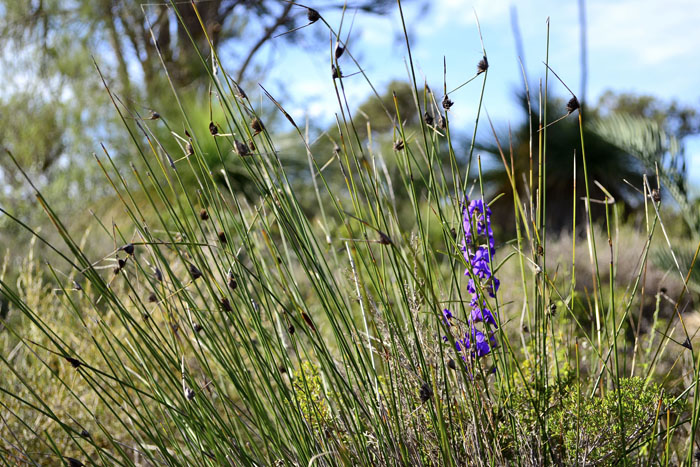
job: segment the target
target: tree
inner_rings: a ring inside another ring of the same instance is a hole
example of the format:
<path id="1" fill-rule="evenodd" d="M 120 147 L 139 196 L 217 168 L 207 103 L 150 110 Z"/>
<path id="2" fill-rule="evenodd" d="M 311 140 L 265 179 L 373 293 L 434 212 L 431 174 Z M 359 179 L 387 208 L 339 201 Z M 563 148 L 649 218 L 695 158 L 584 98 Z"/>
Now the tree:
<path id="1" fill-rule="evenodd" d="M 546 153 L 546 223 L 550 232 L 572 227 L 574 169 L 576 174 L 577 200 L 577 222 L 585 222 L 585 204 L 581 199 L 585 194 L 581 141 L 577 112 L 547 128 Z M 624 180 L 641 188 L 642 165 L 627 152 L 610 143 L 593 130 L 590 124 L 600 117 L 597 108 L 587 108 L 583 127 L 589 183 L 591 198 L 601 200 L 606 196 L 593 182 L 598 182 L 615 198 L 615 202 L 630 208 L 639 204 L 639 196 Z M 535 186 L 539 175 L 537 148 L 538 110 L 534 104 L 530 117 L 527 112 L 528 106 L 526 96 L 519 96 L 525 119 L 512 133 L 514 174 L 517 190 L 523 197 L 527 191 L 525 180 L 529 180 L 531 163 Z M 496 167 L 485 171 L 484 178 L 493 194 L 505 193 L 505 199 L 498 202 L 507 206 L 512 198 L 512 190 L 498 155 Z M 552 121 L 566 112 L 564 100 L 549 97 L 547 113 Z M 499 225 L 513 225 L 511 209 L 498 209 L 499 215 L 504 216 Z M 591 206 L 593 219 L 605 217 L 604 206 L 594 202 Z M 506 151 L 509 147 L 508 134 L 500 134 L 499 141 Z M 481 147 L 496 156 L 499 150 L 494 144 Z M 531 154 L 530 143 L 530 131 L 531 127 L 533 145 Z M 531 195 L 535 196 L 536 185 Z"/>

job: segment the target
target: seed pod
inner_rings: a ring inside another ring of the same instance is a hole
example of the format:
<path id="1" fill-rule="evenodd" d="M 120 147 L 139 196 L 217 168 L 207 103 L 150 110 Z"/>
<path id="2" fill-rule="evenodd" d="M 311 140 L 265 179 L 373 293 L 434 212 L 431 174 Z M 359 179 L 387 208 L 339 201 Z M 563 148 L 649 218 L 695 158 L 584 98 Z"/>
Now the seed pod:
<path id="1" fill-rule="evenodd" d="M 453 105 L 455 103 L 449 99 L 448 95 L 445 95 L 442 101 L 442 105 L 443 107 L 446 111 L 450 109 Z"/>
<path id="2" fill-rule="evenodd" d="M 290 335 L 293 335 L 295 332 L 295 326 L 294 328 L 293 324 L 290 324 L 288 328 L 288 331 Z"/>
<path id="3" fill-rule="evenodd" d="M 393 149 L 396 151 L 398 151 L 403 150 L 405 146 L 403 140 L 399 139 L 400 140 L 395 141 L 393 145 Z"/>
<path id="4" fill-rule="evenodd" d="M 218 127 L 214 124 L 213 120 L 209 125 L 209 130 L 212 136 L 219 134 L 218 133 Z"/>
<path id="5" fill-rule="evenodd" d="M 318 11 L 314 9 L 310 8 L 308 8 L 307 15 L 307 17 L 310 22 L 310 23 L 314 23 L 320 19 L 321 17 Z"/>
<path id="6" fill-rule="evenodd" d="M 162 273 L 159 268 L 156 267 L 154 271 L 155 279 L 162 283 L 163 279 Z"/>
<path id="7" fill-rule="evenodd" d="M 80 433 L 80 436 L 84 438 L 91 438 L 91 436 L 89 432 L 85 429 L 82 429 Z"/>
<path id="8" fill-rule="evenodd" d="M 226 244 L 227 242 L 227 240 L 225 232 L 221 231 L 219 231 L 217 235 L 219 240 L 222 244 Z"/>
<path id="9" fill-rule="evenodd" d="M 74 280 L 72 281 L 73 287 L 73 289 L 77 291 L 81 291 L 83 290 L 80 284 Z"/>
<path id="10" fill-rule="evenodd" d="M 184 391 L 184 394 L 187 400 L 191 400 L 190 401 L 194 399 L 195 395 L 194 391 L 188 387 L 186 387 Z"/>
<path id="11" fill-rule="evenodd" d="M 254 131 L 254 135 L 258 135 L 260 133 L 264 130 L 264 126 L 260 119 L 256 117 L 252 119 L 251 126 L 251 127 Z"/>
<path id="12" fill-rule="evenodd" d="M 220 301 L 221 307 L 223 311 L 230 312 L 232 311 L 232 308 L 230 302 L 227 297 L 222 297 Z"/>
<path id="13" fill-rule="evenodd" d="M 424 403 L 431 399 L 433 395 L 433 391 L 431 386 L 429 383 L 425 382 L 426 383 L 423 383 L 419 391 L 419 395 L 422 403 Z"/>
<path id="14" fill-rule="evenodd" d="M 656 203 L 658 203 L 661 201 L 661 197 L 660 192 L 659 190 L 655 188 L 656 189 L 652 189 L 651 196 L 652 200 Z"/>
<path id="15" fill-rule="evenodd" d="M 427 112 L 425 112 L 424 117 L 424 122 L 427 124 L 425 125 L 432 126 L 434 123 L 434 118 Z"/>
<path id="16" fill-rule="evenodd" d="M 343 54 L 346 48 L 339 43 L 336 43 L 335 50 L 334 52 L 336 60 L 340 58 Z"/>
<path id="17" fill-rule="evenodd" d="M 134 253 L 135 248 L 133 244 L 132 243 L 128 243 L 120 248 L 120 249 L 129 255 L 133 255 Z"/>
<path id="18" fill-rule="evenodd" d="M 150 116 L 149 119 L 152 120 L 156 120 L 160 118 L 160 114 L 158 112 L 152 111 Z"/>
<path id="19" fill-rule="evenodd" d="M 204 221 L 208 220 L 209 218 L 209 216 L 207 211 L 204 207 L 200 212 L 199 215 L 200 219 Z"/>
<path id="20" fill-rule="evenodd" d="M 343 76 L 341 71 L 340 68 L 335 66 L 336 65 L 331 65 L 332 73 L 332 77 L 334 80 Z"/>
<path id="21" fill-rule="evenodd" d="M 580 105 L 578 100 L 576 96 L 573 96 L 569 101 L 566 106 L 566 111 L 570 114 L 579 109 Z"/>
<path id="22" fill-rule="evenodd" d="M 489 67 L 489 64 L 486 56 L 483 56 L 482 60 L 479 61 L 477 65 L 477 74 L 480 74 L 486 72 Z"/>
<path id="23" fill-rule="evenodd" d="M 250 153 L 249 149 L 247 145 L 235 139 L 234 140 L 234 148 L 236 152 L 239 156 L 246 156 L 250 154 Z"/>
<path id="24" fill-rule="evenodd" d="M 193 280 L 197 280 L 198 278 L 202 277 L 202 273 L 195 265 L 190 263 L 188 267 L 188 270 Z"/>
<path id="25" fill-rule="evenodd" d="M 157 297 L 155 293 L 151 292 L 148 297 L 148 302 L 153 303 L 157 302 Z"/>

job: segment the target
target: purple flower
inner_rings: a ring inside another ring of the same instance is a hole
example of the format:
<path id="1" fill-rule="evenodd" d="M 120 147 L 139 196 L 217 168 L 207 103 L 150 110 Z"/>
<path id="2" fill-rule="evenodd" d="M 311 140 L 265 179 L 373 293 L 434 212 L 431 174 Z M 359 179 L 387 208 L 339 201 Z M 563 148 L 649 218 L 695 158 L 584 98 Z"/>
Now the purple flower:
<path id="1" fill-rule="evenodd" d="M 490 353 L 491 348 L 490 347 L 486 337 L 482 332 L 477 330 L 475 333 L 475 342 L 476 354 L 478 357 L 482 357 Z"/>
<path id="2" fill-rule="evenodd" d="M 444 322 L 446 326 L 450 327 L 452 325 L 451 320 L 453 316 L 449 309 L 445 308 L 443 311 L 443 322 Z"/>
<path id="3" fill-rule="evenodd" d="M 472 308 L 471 315 L 471 319 L 472 323 L 477 323 L 483 321 L 493 326 L 497 327 L 497 324 L 492 313 L 489 309 L 485 308 L 480 308 L 476 306 Z"/>

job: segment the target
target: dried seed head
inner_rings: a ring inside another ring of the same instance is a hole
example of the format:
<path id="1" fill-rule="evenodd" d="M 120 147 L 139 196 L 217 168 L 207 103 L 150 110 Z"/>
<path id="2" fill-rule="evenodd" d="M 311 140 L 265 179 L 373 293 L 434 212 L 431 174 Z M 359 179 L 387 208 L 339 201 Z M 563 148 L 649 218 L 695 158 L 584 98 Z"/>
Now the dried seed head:
<path id="1" fill-rule="evenodd" d="M 208 220 L 209 218 L 209 216 L 207 211 L 204 207 L 200 212 L 199 215 L 200 219 L 204 221 Z"/>
<path id="2" fill-rule="evenodd" d="M 482 60 L 479 61 L 477 65 L 477 74 L 480 74 L 486 72 L 489 67 L 489 64 L 486 56 L 483 56 Z"/>
<path id="3" fill-rule="evenodd" d="M 397 151 L 403 150 L 405 146 L 403 140 L 399 139 L 400 140 L 395 141 L 393 145 L 393 149 Z"/>
<path id="4" fill-rule="evenodd" d="M 308 8 L 307 15 L 307 17 L 310 22 L 310 23 L 314 23 L 320 19 L 321 17 L 318 11 L 314 9 L 310 8 Z"/>
<path id="5" fill-rule="evenodd" d="M 133 255 L 134 253 L 135 248 L 133 244 L 131 243 L 130 243 L 120 247 L 120 249 L 129 255 Z"/>
<path id="6" fill-rule="evenodd" d="M 556 316 L 557 308 L 556 304 L 553 302 L 551 303 L 550 303 L 548 307 L 548 311 L 552 318 Z"/>
<path id="7" fill-rule="evenodd" d="M 195 393 L 191 388 L 187 387 L 184 390 L 184 394 L 187 400 L 193 400 L 195 396 Z"/>
<path id="8" fill-rule="evenodd" d="M 287 370 L 285 366 L 283 365 L 281 365 L 277 368 L 279 368 L 280 373 L 287 373 Z"/>
<path id="9" fill-rule="evenodd" d="M 331 65 L 332 73 L 332 77 L 334 80 L 343 76 L 342 73 L 342 72 L 339 67 L 334 66 L 336 65 Z"/>
<path id="10" fill-rule="evenodd" d="M 334 147 L 333 150 L 334 154 L 336 157 L 340 154 L 341 150 L 341 148 L 336 144 L 338 143 L 334 143 Z"/>
<path id="11" fill-rule="evenodd" d="M 659 189 L 655 189 L 652 189 L 651 196 L 652 200 L 656 203 L 658 203 L 661 201 L 661 197 Z"/>
<path id="12" fill-rule="evenodd" d="M 336 60 L 340 58 L 343 54 L 346 48 L 339 43 L 336 43 L 335 49 L 334 52 Z"/>
<path id="13" fill-rule="evenodd" d="M 234 139 L 234 148 L 236 152 L 239 156 L 246 156 L 250 154 L 249 148 L 246 144 Z"/>
<path id="14" fill-rule="evenodd" d="M 222 297 L 220 301 L 220 304 L 223 311 L 230 312 L 232 311 L 232 308 L 230 302 L 227 297 Z"/>
<path id="15" fill-rule="evenodd" d="M 250 151 L 255 152 L 256 150 L 256 146 L 253 140 L 251 139 L 252 140 L 248 141 L 248 146 L 250 150 Z"/>
<path id="16" fill-rule="evenodd" d="M 566 111 L 570 114 L 579 109 L 580 105 L 578 100 L 576 96 L 573 96 L 568 102 L 566 106 Z"/>
<path id="17" fill-rule="evenodd" d="M 446 111 L 450 109 L 453 105 L 455 103 L 449 99 L 448 95 L 445 95 L 442 101 L 442 105 L 443 107 Z"/>
<path id="18" fill-rule="evenodd" d="M 72 282 L 74 290 L 79 291 L 83 290 L 80 284 L 74 280 Z"/>
<path id="19" fill-rule="evenodd" d="M 256 135 L 260 133 L 264 130 L 264 126 L 260 119 L 256 117 L 251 121 L 251 127 L 254 131 L 254 135 Z"/>
<path id="20" fill-rule="evenodd" d="M 538 244 L 537 247 L 537 255 L 539 256 L 543 256 L 544 254 L 544 249 L 542 245 L 540 244 Z"/>
<path id="21" fill-rule="evenodd" d="M 194 324 L 193 322 L 193 330 L 197 333 L 199 333 L 203 329 L 201 325 L 200 324 L 195 322 Z"/>
<path id="22" fill-rule="evenodd" d="M 156 120 L 160 118 L 160 114 L 154 111 L 152 111 L 150 116 L 149 119 L 152 120 Z"/>
<path id="23" fill-rule="evenodd" d="M 80 433 L 80 436 L 84 438 L 91 438 L 91 436 L 89 432 L 85 429 L 82 429 Z"/>
<path id="24" fill-rule="evenodd" d="M 427 112 L 425 112 L 424 117 L 424 121 L 428 126 L 432 126 L 434 122 L 434 118 Z"/>
<path id="25" fill-rule="evenodd" d="M 157 297 L 155 293 L 151 292 L 148 297 L 148 302 L 153 303 L 157 302 Z"/>
<path id="26" fill-rule="evenodd" d="M 186 149 L 185 149 L 187 157 L 188 156 L 190 156 L 194 154 L 194 150 L 192 145 L 191 142 L 187 142 L 186 145 Z"/>
<path id="27" fill-rule="evenodd" d="M 84 467 L 83 463 L 77 459 L 70 457 L 64 457 L 64 458 L 67 462 L 69 467 Z"/>
<path id="28" fill-rule="evenodd" d="M 422 384 L 422 385 L 419 392 L 419 395 L 422 403 L 424 403 L 431 399 L 433 395 L 433 391 L 431 385 L 426 382 Z"/>
<path id="29" fill-rule="evenodd" d="M 219 240 L 222 244 L 226 244 L 227 242 L 227 240 L 225 232 L 221 231 L 219 231 L 217 235 Z"/>
<path id="30" fill-rule="evenodd" d="M 209 125 L 209 130 L 212 136 L 213 135 L 217 135 L 218 133 L 218 127 L 214 124 L 213 120 Z"/>
<path id="31" fill-rule="evenodd" d="M 442 129 L 446 129 L 447 125 L 447 122 L 445 118 L 441 115 L 440 115 L 438 119 L 438 126 Z"/>
<path id="32" fill-rule="evenodd" d="M 155 279 L 162 283 L 163 279 L 162 273 L 159 268 L 156 267 L 154 271 Z"/>
<path id="33" fill-rule="evenodd" d="M 190 263 L 188 266 L 188 270 L 193 280 L 195 280 L 201 277 L 202 277 L 202 273 L 195 265 Z"/>
<path id="34" fill-rule="evenodd" d="M 295 332 L 295 328 L 293 324 L 290 324 L 288 328 L 288 331 L 290 335 L 293 335 Z"/>

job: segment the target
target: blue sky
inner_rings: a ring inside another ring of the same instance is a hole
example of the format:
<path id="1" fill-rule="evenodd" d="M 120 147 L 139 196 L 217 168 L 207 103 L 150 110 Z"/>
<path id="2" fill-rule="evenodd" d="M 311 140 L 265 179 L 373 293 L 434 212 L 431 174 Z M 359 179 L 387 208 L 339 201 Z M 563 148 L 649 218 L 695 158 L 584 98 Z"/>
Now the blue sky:
<path id="1" fill-rule="evenodd" d="M 443 56 L 447 61 L 448 90 L 471 77 L 481 56 L 481 47 L 474 12 L 478 15 L 490 64 L 484 107 L 499 125 L 517 124 L 521 116 L 515 104 L 514 91 L 523 87 L 511 21 L 511 10 L 515 4 L 523 44 L 525 64 L 531 83 L 543 73 L 546 48 L 546 18 L 550 18 L 550 64 L 575 93 L 581 94 L 579 5 L 577 1 L 521 0 L 516 3 L 498 0 L 436 0 L 427 12 L 410 3 L 404 8 L 416 67 L 433 87 L 442 85 Z M 677 99 L 700 108 L 700 0 L 587 0 L 586 5 L 588 44 L 588 102 L 595 102 L 605 89 L 654 95 L 666 99 Z M 262 56 L 275 63 L 261 82 L 270 90 L 293 89 L 294 97 L 288 96 L 283 102 L 296 118 L 309 117 L 331 121 L 337 108 L 329 68 L 329 40 L 307 35 L 300 39 L 296 49 L 282 42 L 272 42 Z M 406 79 L 406 50 L 399 37 L 402 33 L 398 10 L 384 17 L 357 14 L 348 46 L 381 93 L 392 79 Z M 472 129 L 481 84 L 479 79 L 450 96 L 455 103 L 451 118 L 452 128 Z M 700 186 L 700 137 L 688 142 L 687 151 L 691 178 L 696 186 Z M 349 101 L 362 102 L 371 91 L 360 75 L 344 80 Z M 341 19 L 340 10 L 326 7 L 326 2 L 317 1 L 307 3 L 318 9 L 331 25 L 339 27 Z M 354 71 L 347 57 L 342 57 L 341 67 L 346 75 Z M 561 96 L 567 93 L 556 81 L 551 88 Z M 346 32 L 353 14 L 349 10 L 343 27 Z"/>

